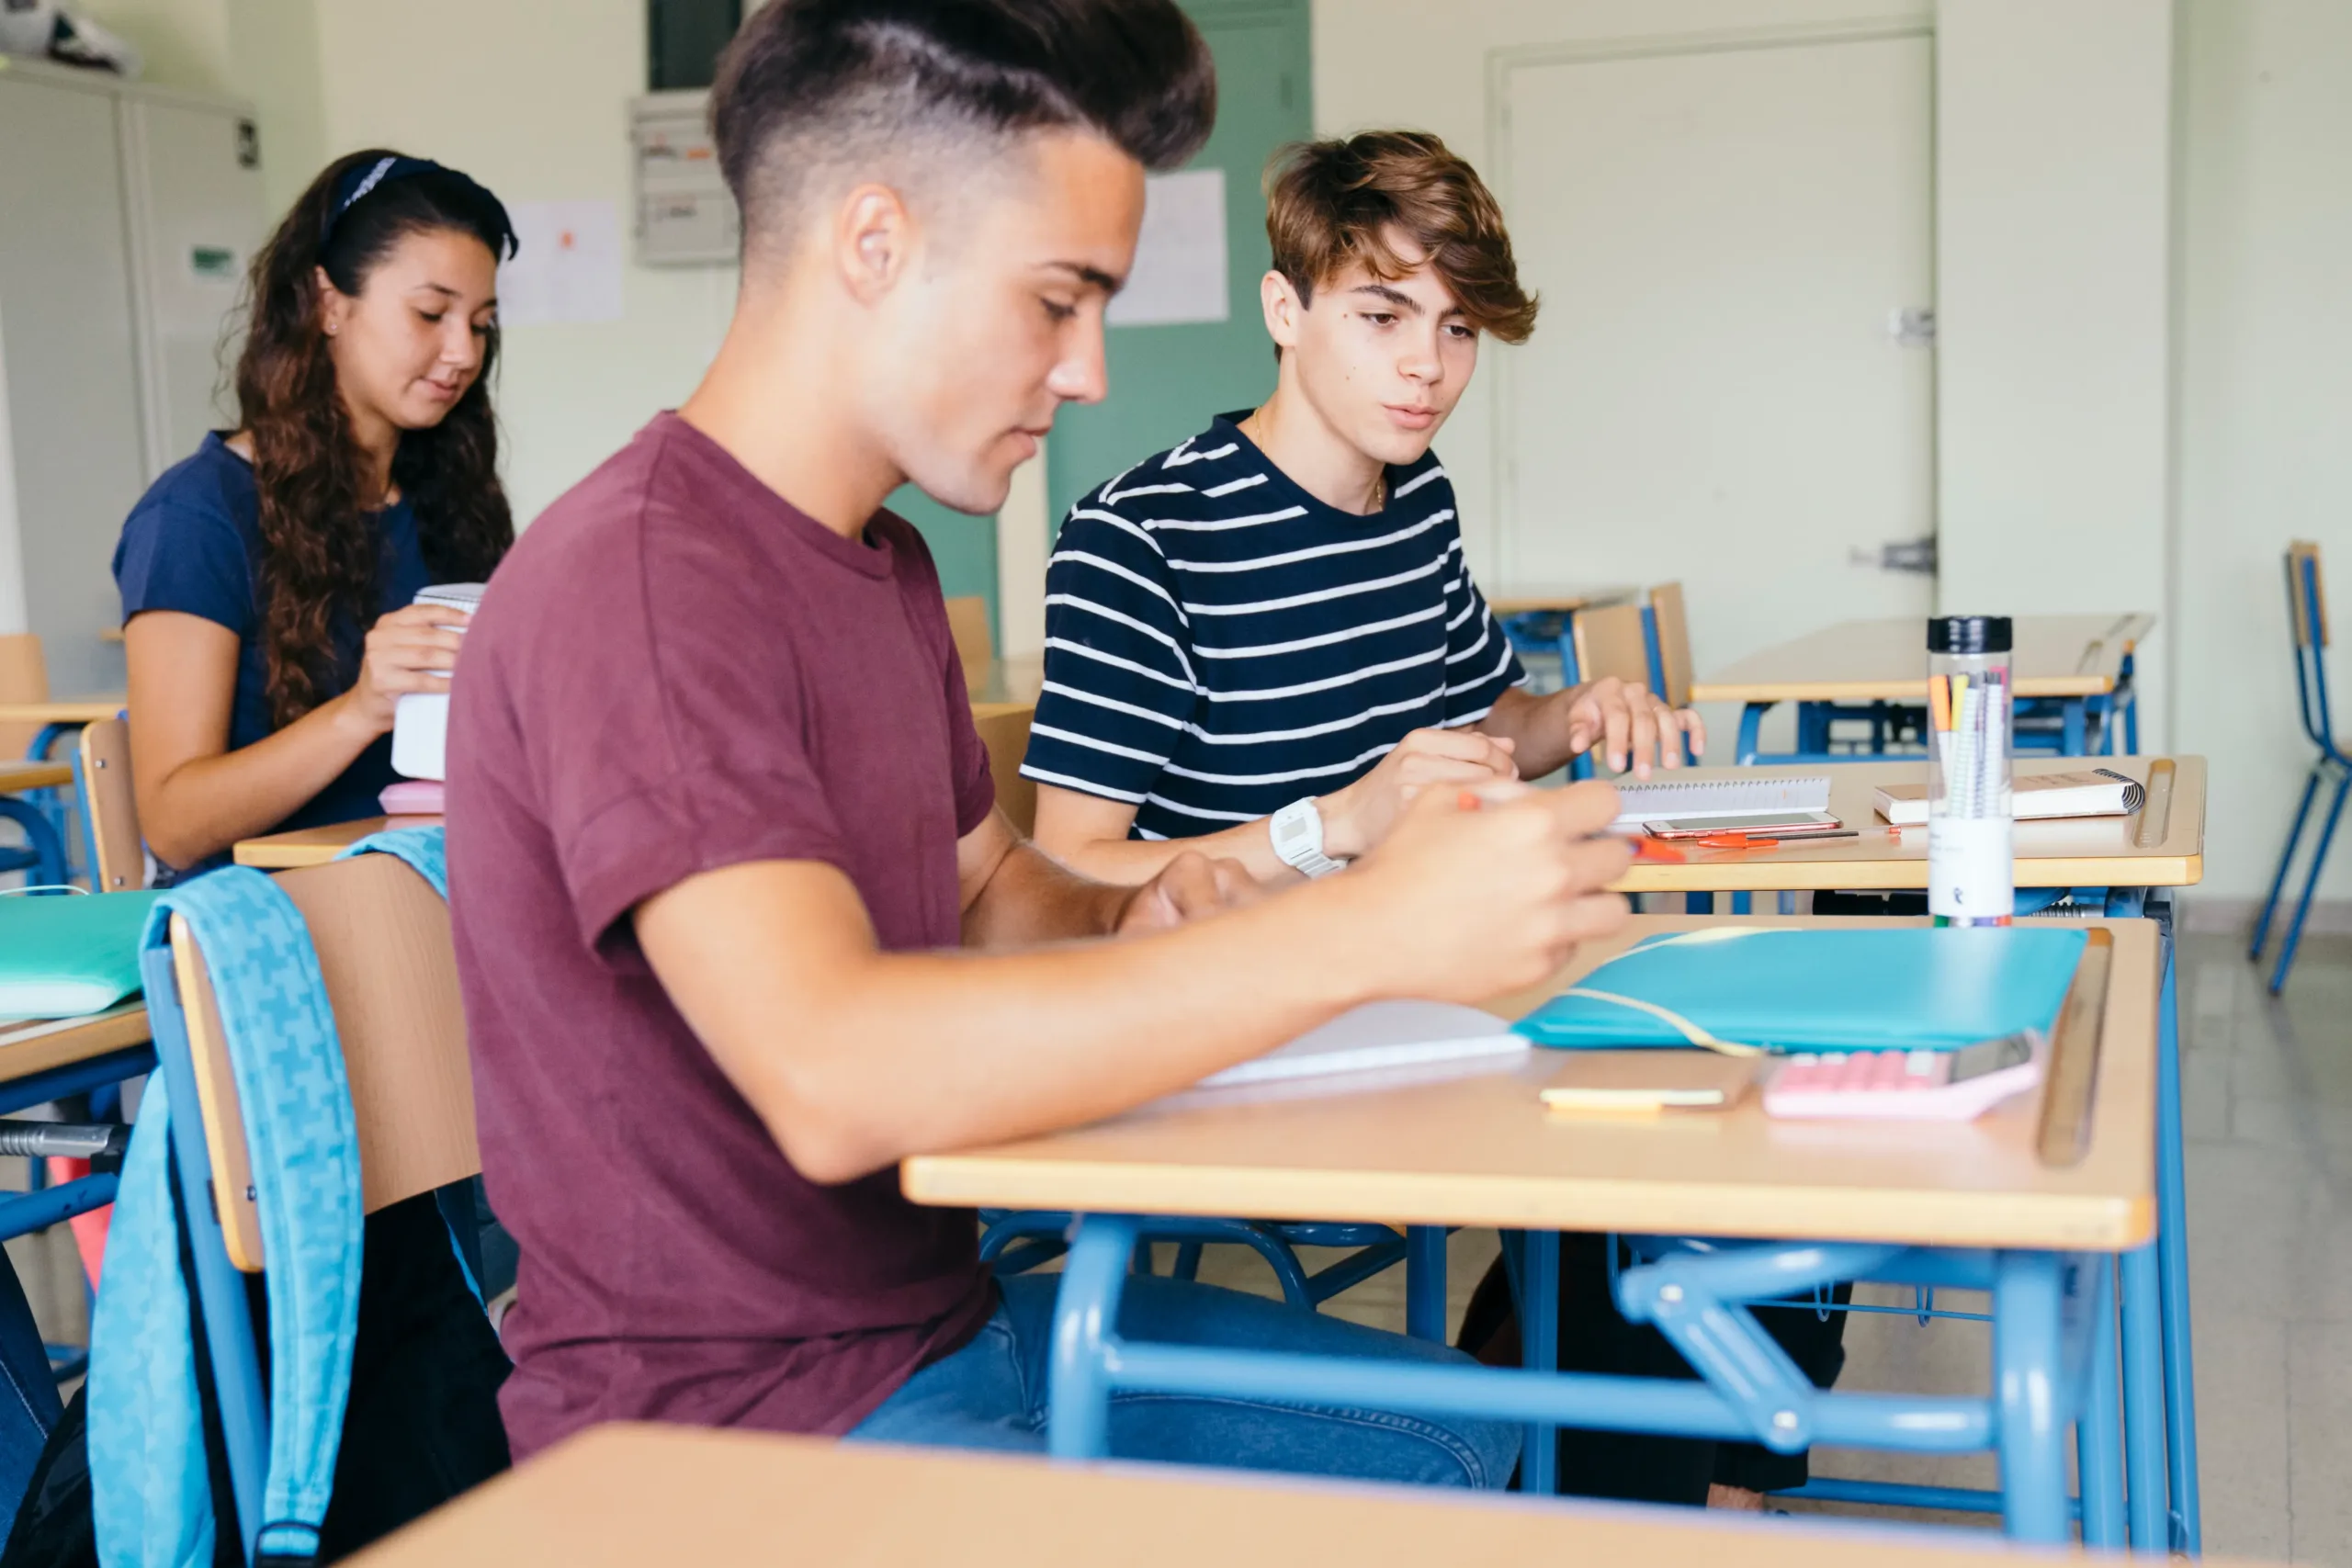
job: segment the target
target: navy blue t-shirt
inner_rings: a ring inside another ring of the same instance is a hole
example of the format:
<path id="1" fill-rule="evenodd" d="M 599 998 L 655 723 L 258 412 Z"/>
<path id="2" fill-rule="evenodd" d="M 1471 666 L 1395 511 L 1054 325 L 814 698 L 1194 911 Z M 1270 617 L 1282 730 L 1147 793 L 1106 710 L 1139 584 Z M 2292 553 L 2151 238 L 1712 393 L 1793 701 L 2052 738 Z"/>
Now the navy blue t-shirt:
<path id="1" fill-rule="evenodd" d="M 251 465 L 211 433 L 195 454 L 164 473 L 140 500 L 127 520 L 112 563 L 126 620 L 150 610 L 181 612 L 211 620 L 239 635 L 240 649 L 227 750 L 241 750 L 274 732 L 267 696 L 258 567 L 262 555 L 256 488 Z M 318 795 L 271 830 L 312 827 L 379 815 L 380 792 L 400 778 L 391 769 L 390 735 L 377 739 Z M 430 582 L 412 508 L 404 501 L 376 514 L 382 551 L 376 615 L 405 606 Z M 367 626 L 340 623 L 331 627 L 337 665 L 334 693 L 346 690 L 356 680 Z M 225 852 L 181 874 L 227 863 Z"/>

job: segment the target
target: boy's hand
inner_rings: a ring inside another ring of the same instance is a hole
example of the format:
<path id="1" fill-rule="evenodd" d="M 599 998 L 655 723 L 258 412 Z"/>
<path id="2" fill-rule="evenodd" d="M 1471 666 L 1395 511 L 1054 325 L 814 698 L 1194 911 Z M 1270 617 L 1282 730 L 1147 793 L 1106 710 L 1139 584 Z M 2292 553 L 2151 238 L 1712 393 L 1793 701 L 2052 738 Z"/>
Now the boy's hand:
<path id="1" fill-rule="evenodd" d="M 1112 925 L 1114 932 L 1121 935 L 1171 928 L 1218 911 L 1255 901 L 1264 891 L 1240 862 L 1186 852 L 1170 862 L 1151 881 L 1133 889 L 1125 898 Z"/>
<path id="2" fill-rule="evenodd" d="M 1548 700 L 1565 709 L 1570 755 L 1580 755 L 1600 744 L 1602 755 L 1611 772 L 1632 771 L 1637 779 L 1648 778 L 1654 756 L 1670 770 L 1683 764 L 1682 738 L 1688 735 L 1692 757 L 1703 757 L 1705 736 L 1703 722 L 1694 709 L 1675 710 L 1642 685 L 1605 677 L 1556 694 Z"/>
<path id="3" fill-rule="evenodd" d="M 1511 741 L 1468 729 L 1423 728 L 1409 732 L 1368 774 L 1317 802 L 1325 828 L 1325 852 L 1337 859 L 1351 860 L 1366 854 L 1385 839 L 1406 807 L 1431 786 L 1475 787 L 1518 777 Z"/>
<path id="4" fill-rule="evenodd" d="M 1490 791 L 1476 810 L 1464 808 L 1460 791 L 1427 791 L 1405 814 L 1386 841 L 1344 881 L 1360 898 L 1366 928 L 1361 951 L 1385 995 L 1476 1002 L 1541 981 L 1556 971 L 1580 942 L 1614 932 L 1629 916 L 1626 900 L 1606 890 L 1634 858 L 1630 843 L 1603 832 L 1618 812 L 1616 791 L 1605 783 L 1591 781 L 1555 790 Z"/>

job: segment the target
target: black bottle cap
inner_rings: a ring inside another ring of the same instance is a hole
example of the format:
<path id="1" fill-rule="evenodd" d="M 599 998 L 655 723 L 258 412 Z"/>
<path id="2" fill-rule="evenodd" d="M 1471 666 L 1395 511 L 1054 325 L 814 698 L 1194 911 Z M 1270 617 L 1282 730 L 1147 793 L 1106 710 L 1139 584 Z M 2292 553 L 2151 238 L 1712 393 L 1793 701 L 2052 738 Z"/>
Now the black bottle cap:
<path id="1" fill-rule="evenodd" d="M 2012 619 L 2007 616 L 1951 615 L 1932 617 L 1928 620 L 1928 649 L 1931 654 L 1961 656 L 2007 653 L 2012 649 Z"/>

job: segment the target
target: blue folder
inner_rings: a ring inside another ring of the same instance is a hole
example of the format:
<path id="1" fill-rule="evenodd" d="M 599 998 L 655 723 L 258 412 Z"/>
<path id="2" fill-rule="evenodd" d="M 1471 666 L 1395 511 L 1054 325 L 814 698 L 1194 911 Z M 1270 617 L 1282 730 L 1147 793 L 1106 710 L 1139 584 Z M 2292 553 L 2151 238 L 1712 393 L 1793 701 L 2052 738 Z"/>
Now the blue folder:
<path id="1" fill-rule="evenodd" d="M 1781 1051 L 1898 1048 L 1948 1050 L 2030 1029 L 2050 1031 L 2064 1003 L 2087 938 L 2084 931 L 2046 928 L 1779 929 L 1715 927 L 1647 940 L 1576 982 L 1575 991 L 1605 993 L 1666 1010 L 1723 1041 Z M 1539 1044 L 1571 1048 L 1682 1047 L 1694 1043 L 1683 1029 L 1641 1008 L 1590 996 L 1563 995 L 1520 1020 L 1514 1028 Z"/>

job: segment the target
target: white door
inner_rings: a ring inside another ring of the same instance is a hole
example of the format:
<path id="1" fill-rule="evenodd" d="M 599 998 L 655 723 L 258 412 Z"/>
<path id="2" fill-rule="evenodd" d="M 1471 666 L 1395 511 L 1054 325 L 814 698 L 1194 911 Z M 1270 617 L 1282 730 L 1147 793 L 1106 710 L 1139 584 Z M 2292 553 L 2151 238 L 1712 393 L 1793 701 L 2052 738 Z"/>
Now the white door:
<path id="1" fill-rule="evenodd" d="M 146 459 L 151 479 L 191 454 L 209 429 L 232 427 L 238 423 L 232 373 L 242 340 L 224 340 L 224 330 L 240 298 L 244 272 L 266 236 L 259 168 L 250 122 L 232 109 L 173 101 L 126 97 L 120 107 L 137 288 L 145 323 Z"/>
<path id="2" fill-rule="evenodd" d="M 1852 36 L 1768 35 L 1668 52 L 1559 51 L 1502 62 L 1495 78 L 1509 217 L 1522 275 L 1543 296 L 1532 343 L 1500 356 L 1504 492 L 1495 554 L 1500 581 L 1686 585 L 1696 670 L 1702 676 L 1749 652 L 1845 618 L 1930 613 L 1933 578 L 1884 570 L 1883 547 L 1933 535 L 1933 348 L 1893 326 L 1901 312 L 1932 306 L 1932 42 L 1892 28 Z"/>

